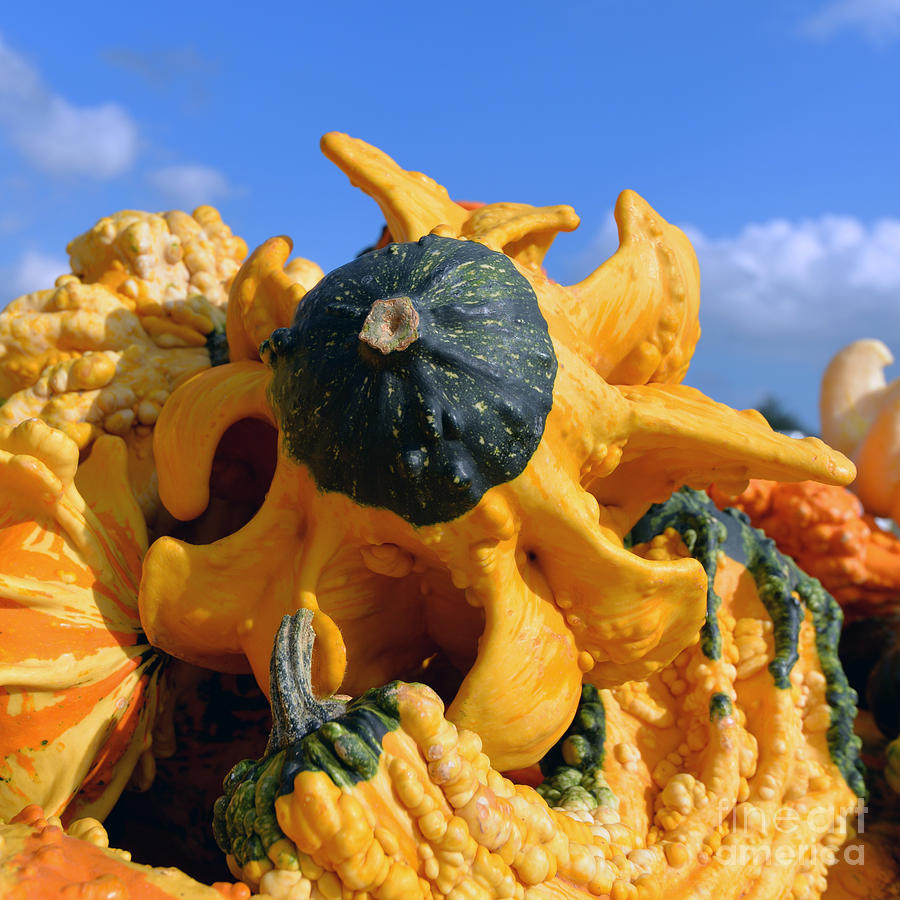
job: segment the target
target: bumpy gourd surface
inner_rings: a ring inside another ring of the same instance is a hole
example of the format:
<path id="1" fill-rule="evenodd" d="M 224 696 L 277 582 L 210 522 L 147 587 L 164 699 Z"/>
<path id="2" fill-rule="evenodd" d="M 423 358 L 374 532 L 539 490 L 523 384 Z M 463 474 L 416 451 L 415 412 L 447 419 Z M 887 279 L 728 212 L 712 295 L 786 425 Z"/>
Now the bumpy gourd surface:
<path id="1" fill-rule="evenodd" d="M 226 780 L 226 795 L 217 805 L 216 832 L 235 874 L 274 893 L 301 885 L 315 896 L 362 892 L 385 898 L 449 896 L 573 898 L 746 897 L 768 900 L 821 896 L 830 860 L 845 839 L 862 785 L 858 740 L 851 735 L 854 697 L 836 660 L 837 604 L 739 515 L 719 512 L 700 492 L 684 491 L 649 512 L 632 533 L 634 553 L 657 559 L 693 556 L 703 561 L 711 582 L 704 633 L 657 674 L 607 690 L 585 685 L 573 722 L 543 763 L 546 778 L 537 790 L 508 781 L 491 767 L 477 736 L 446 721 L 440 700 L 428 687 L 397 682 L 371 691 L 348 706 L 346 713 L 259 762 L 241 762 Z"/>
<path id="2" fill-rule="evenodd" d="M 364 255 L 308 292 L 287 279 L 288 241 L 275 237 L 257 249 L 234 281 L 240 322 L 229 314 L 228 335 L 240 357 L 188 381 L 167 404 L 154 431 L 162 500 L 172 514 L 188 521 L 205 513 L 211 474 L 221 436 L 240 419 L 259 419 L 278 427 L 278 461 L 265 501 L 245 527 L 204 547 L 162 537 L 147 554 L 141 588 L 141 617 L 154 644 L 188 661 L 233 672 L 248 663 L 265 690 L 272 637 L 283 615 L 304 607 L 314 612 L 318 644 L 317 690 L 352 694 L 409 674 L 437 653 L 461 678 L 448 718 L 479 733 L 496 766 L 513 769 L 535 764 L 563 733 L 577 707 L 583 679 L 601 688 L 644 677 L 668 663 L 690 642 L 703 620 L 707 577 L 695 558 L 643 559 L 623 548 L 622 537 L 650 504 L 683 485 L 704 486 L 716 477 L 733 487 L 750 476 L 847 482 L 854 474 L 847 461 L 815 439 L 792 440 L 773 432 L 757 413 L 730 409 L 677 382 L 683 374 L 698 334 L 696 258 L 685 236 L 629 191 L 617 206 L 621 245 L 617 253 L 579 285 L 561 286 L 542 273 L 540 262 L 554 235 L 578 222 L 571 208 L 497 204 L 466 210 L 430 178 L 405 171 L 378 150 L 344 135 L 328 135 L 322 147 L 381 206 L 396 246 Z M 405 330 L 417 302 L 426 332 L 409 344 L 391 339 L 386 362 L 377 344 L 360 339 L 374 304 L 391 300 Z M 545 392 L 551 379 L 547 340 L 557 363 L 546 419 L 527 425 L 528 397 Z M 289 325 L 293 313 L 297 323 L 268 342 L 275 372 L 250 351 L 264 324 Z M 464 275 L 483 265 L 469 260 L 491 260 L 489 281 Z M 516 310 L 533 307 L 525 282 L 536 297 L 541 322 Z M 310 322 L 327 320 L 300 339 L 308 303 Z M 408 308 L 392 293 L 411 284 Z M 460 295 L 445 303 L 445 276 Z M 508 456 L 499 470 L 490 443 Z M 420 306 L 433 287 L 440 303 Z M 304 385 L 294 410 L 291 390 Z"/>
<path id="3" fill-rule="evenodd" d="M 129 479 L 148 521 L 160 510 L 150 436 L 161 409 L 177 385 L 202 369 L 227 361 L 225 306 L 229 285 L 248 249 L 242 239 L 234 235 L 213 207 L 200 206 L 192 216 L 178 210 L 157 214 L 126 210 L 105 218 L 68 244 L 73 274 L 61 274 L 54 287 L 17 298 L 0 313 L 0 395 L 7 400 L 0 409 L 0 423 L 13 426 L 34 416 L 65 432 L 84 452 L 104 433 L 125 437 L 129 448 Z"/>
<path id="4" fill-rule="evenodd" d="M 800 630 L 807 617 L 815 630 L 816 651 L 826 682 L 826 693 L 831 710 L 827 738 L 832 759 L 848 783 L 859 796 L 865 795 L 864 768 L 859 757 L 860 741 L 853 733 L 857 696 L 849 684 L 838 657 L 838 646 L 843 618 L 840 608 L 819 582 L 799 569 L 791 558 L 779 552 L 774 541 L 749 525 L 749 519 L 736 509 L 718 510 L 704 493 L 683 489 L 664 504 L 653 507 L 631 532 L 631 540 L 641 541 L 668 528 L 674 528 L 684 537 L 691 552 L 703 562 L 709 577 L 707 616 L 701 634 L 700 648 L 710 660 L 721 660 L 723 651 L 722 636 L 717 611 L 723 599 L 715 591 L 715 579 L 720 552 L 744 566 L 753 579 L 759 596 L 771 619 L 774 657 L 767 666 L 777 690 L 788 690 L 792 687 L 791 675 L 801 653 Z"/>

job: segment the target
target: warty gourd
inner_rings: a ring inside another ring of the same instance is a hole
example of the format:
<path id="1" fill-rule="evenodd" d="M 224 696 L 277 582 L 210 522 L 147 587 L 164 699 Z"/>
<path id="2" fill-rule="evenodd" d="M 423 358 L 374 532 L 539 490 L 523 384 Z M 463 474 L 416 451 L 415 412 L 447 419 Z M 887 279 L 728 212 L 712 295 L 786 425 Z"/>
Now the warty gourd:
<path id="1" fill-rule="evenodd" d="M 160 409 L 177 384 L 197 371 L 228 358 L 224 335 L 227 288 L 248 250 L 244 241 L 232 233 L 214 208 L 201 205 L 192 216 L 178 210 L 157 214 L 126 210 L 105 218 L 68 244 L 72 274 L 60 275 L 54 287 L 17 298 L 0 313 L 0 395 L 7 400 L 0 409 L 0 423 L 12 425 L 36 416 L 67 433 L 84 453 L 101 433 L 123 436 L 129 447 L 131 483 L 148 520 L 158 509 L 151 434 Z"/>
<path id="2" fill-rule="evenodd" d="M 558 738 L 575 714 L 583 679 L 602 687 L 644 677 L 669 662 L 691 641 L 702 623 L 706 577 L 695 559 L 641 559 L 623 546 L 622 538 L 651 502 L 663 500 L 682 484 L 742 483 L 750 476 L 845 483 L 855 474 L 849 462 L 816 439 L 793 440 L 775 434 L 755 412 L 737 412 L 677 383 L 685 371 L 697 337 L 698 266 L 687 238 L 630 191 L 618 200 L 621 249 L 581 284 L 563 287 L 544 276 L 539 265 L 554 235 L 578 224 L 572 208 L 494 204 L 467 211 L 429 178 L 405 171 L 378 150 L 343 134 L 323 138 L 324 152 L 379 202 L 396 243 L 364 255 L 304 292 L 282 271 L 291 243 L 278 237 L 256 249 L 234 281 L 228 324 L 229 346 L 243 347 L 244 358 L 194 376 L 172 395 L 157 423 L 154 443 L 163 502 L 172 514 L 187 521 L 201 515 L 209 502 L 208 484 L 220 438 L 234 424 L 248 418 L 278 430 L 277 465 L 262 507 L 241 530 L 203 547 L 161 537 L 145 559 L 140 596 L 141 619 L 153 643 L 175 656 L 225 671 L 251 668 L 266 689 L 271 641 L 284 613 L 309 608 L 318 637 L 314 683 L 318 691 L 358 694 L 443 654 L 462 679 L 447 712 L 452 722 L 478 733 L 495 767 L 503 769 L 533 765 Z M 409 344 L 396 337 L 416 319 L 422 328 Z M 261 360 L 248 349 L 271 327 Z M 398 503 L 399 495 L 414 497 L 414 509 Z"/>
<path id="3" fill-rule="evenodd" d="M 72 273 L 58 277 L 55 287 L 17 298 L 0 315 L 0 396 L 7 400 L 0 408 L 0 423 L 13 425 L 36 416 L 68 434 L 86 455 L 96 437 L 107 432 L 125 438 L 129 451 L 131 484 L 149 521 L 158 510 L 155 466 L 152 454 L 152 428 L 173 388 L 198 371 L 228 361 L 225 327 L 228 288 L 248 249 L 211 206 L 200 206 L 192 216 L 178 210 L 157 214 L 126 210 L 105 218 L 68 244 Z M 295 258 L 287 267 L 288 277 L 312 286 L 322 273 L 312 262 Z"/>
<path id="4" fill-rule="evenodd" d="M 312 614 L 306 609 L 284 619 L 270 661 L 274 729 L 263 759 L 239 763 L 225 779 L 225 794 L 216 804 L 214 830 L 234 875 L 274 896 L 410 898 L 429 897 L 619 898 L 811 898 L 821 896 L 828 866 L 847 835 L 847 818 L 857 813 L 856 791 L 863 791 L 858 740 L 851 735 L 855 699 L 834 656 L 840 612 L 833 599 L 739 517 L 718 513 L 704 496 L 688 490 L 649 512 L 633 534 L 635 552 L 649 558 L 697 558 L 711 577 L 703 635 L 650 678 L 603 690 L 585 684 L 574 720 L 542 764 L 546 777 L 537 789 L 505 778 L 492 767 L 478 736 L 447 721 L 440 698 L 426 685 L 391 682 L 347 703 L 340 698 L 317 700 L 312 688 Z"/>

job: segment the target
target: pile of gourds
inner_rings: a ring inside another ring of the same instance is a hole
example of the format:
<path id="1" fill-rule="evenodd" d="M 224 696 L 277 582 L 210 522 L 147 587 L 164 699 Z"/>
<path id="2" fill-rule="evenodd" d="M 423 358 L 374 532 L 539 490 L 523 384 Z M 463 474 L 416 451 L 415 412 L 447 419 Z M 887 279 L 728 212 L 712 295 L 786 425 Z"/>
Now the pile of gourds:
<path id="1" fill-rule="evenodd" d="M 541 262 L 555 235 L 579 223 L 571 207 L 457 203 L 435 182 L 347 135 L 329 134 L 323 152 L 380 205 L 392 240 L 326 275 L 305 260 L 290 262 L 291 240 L 273 237 L 250 256 L 213 211 L 112 216 L 71 244 L 72 274 L 0 314 L 0 375 L 12 396 L 0 410 L 0 472 L 17 499 L 0 521 L 0 680 L 3 741 L 0 814 L 9 820 L 28 804 L 43 806 L 48 847 L 76 816 L 104 817 L 133 773 L 144 786 L 153 778 L 154 754 L 171 752 L 166 664 L 170 656 L 222 672 L 251 671 L 273 705 L 273 731 L 264 755 L 232 768 L 209 821 L 234 876 L 267 896 L 284 898 L 819 897 L 864 785 L 852 723 L 856 701 L 834 653 L 842 619 L 835 601 L 739 515 L 719 512 L 699 490 L 714 482 L 737 494 L 751 477 L 847 484 L 854 465 L 817 439 L 786 439 L 752 411 L 736 412 L 681 384 L 698 338 L 698 266 L 688 239 L 631 191 L 618 198 L 619 251 L 582 282 L 566 287 L 548 279 Z M 18 852 L 0 857 L 0 878 L 24 878 L 29 865 Z M 87 897 L 103 866 L 69 886 Z M 134 897 L 165 889 L 122 878 Z M 6 827 L 35 827 L 37 812 Z M 56 896 L 30 882 L 28 897 Z"/>

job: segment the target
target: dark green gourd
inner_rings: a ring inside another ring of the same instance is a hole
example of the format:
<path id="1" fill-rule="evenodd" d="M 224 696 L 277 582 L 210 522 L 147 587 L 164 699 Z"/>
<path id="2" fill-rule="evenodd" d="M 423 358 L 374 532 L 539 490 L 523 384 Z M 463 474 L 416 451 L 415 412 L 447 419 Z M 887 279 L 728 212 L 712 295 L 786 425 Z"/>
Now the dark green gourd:
<path id="1" fill-rule="evenodd" d="M 414 243 L 392 244 L 364 255 L 327 275 L 301 300 L 290 328 L 276 329 L 260 350 L 274 372 L 269 395 L 280 425 L 285 454 L 308 467 L 320 489 L 344 493 L 362 505 L 389 509 L 418 527 L 451 520 L 473 508 L 488 489 L 519 476 L 538 447 L 551 406 L 557 361 L 534 291 L 509 258 L 478 243 L 430 235 Z"/>

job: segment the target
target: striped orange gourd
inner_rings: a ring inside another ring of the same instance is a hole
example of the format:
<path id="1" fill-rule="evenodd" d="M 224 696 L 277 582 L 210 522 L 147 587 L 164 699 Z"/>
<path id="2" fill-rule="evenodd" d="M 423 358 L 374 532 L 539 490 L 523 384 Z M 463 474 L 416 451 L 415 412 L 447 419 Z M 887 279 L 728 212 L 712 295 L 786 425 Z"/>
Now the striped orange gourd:
<path id="1" fill-rule="evenodd" d="M 38 803 L 51 815 L 105 817 L 140 761 L 144 776 L 152 776 L 152 759 L 148 753 L 158 700 L 163 657 L 150 647 L 141 631 L 136 602 L 141 560 L 147 546 L 146 524 L 128 485 L 126 448 L 122 439 L 106 435 L 97 440 L 88 459 L 79 467 L 78 447 L 69 437 L 34 418 L 14 427 L 0 426 L 0 496 L 7 498 L 0 508 L 0 816 L 9 818 L 27 804 Z"/>

